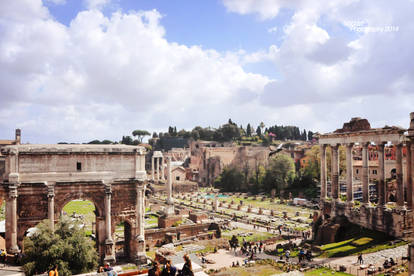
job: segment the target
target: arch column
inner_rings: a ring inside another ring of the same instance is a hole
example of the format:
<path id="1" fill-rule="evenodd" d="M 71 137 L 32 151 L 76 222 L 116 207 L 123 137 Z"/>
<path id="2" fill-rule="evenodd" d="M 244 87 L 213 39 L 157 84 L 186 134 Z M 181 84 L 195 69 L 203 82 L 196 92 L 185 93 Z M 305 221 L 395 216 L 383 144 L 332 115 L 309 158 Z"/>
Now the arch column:
<path id="1" fill-rule="evenodd" d="M 395 146 L 396 150 L 396 172 L 397 192 L 397 207 L 400 208 L 404 208 L 404 187 L 403 183 L 402 166 L 402 144 L 400 143 Z"/>
<path id="2" fill-rule="evenodd" d="M 49 185 L 47 186 L 48 190 L 48 196 L 47 194 L 48 200 L 48 218 L 50 223 L 50 227 L 53 233 L 54 231 L 54 199 L 55 195 L 54 190 L 54 185 Z"/>
<path id="3" fill-rule="evenodd" d="M 362 196 L 363 200 L 363 204 L 369 204 L 369 186 L 368 157 L 368 147 L 369 143 L 363 143 L 362 147 L 362 191 L 363 195 Z"/>
<path id="4" fill-rule="evenodd" d="M 352 143 L 346 145 L 346 171 L 347 175 L 346 175 L 347 195 L 347 202 L 349 203 L 353 202 L 353 155 L 352 153 L 353 145 Z"/>
<path id="5" fill-rule="evenodd" d="M 8 199 L 6 210 L 6 227 L 8 228 L 7 225 L 10 225 L 10 236 L 8 235 L 7 234 L 8 229 L 6 231 L 6 238 L 9 236 L 10 240 L 10 247 L 6 250 L 10 253 L 14 254 L 20 252 L 17 242 L 17 199 L 18 195 L 17 188 L 17 184 L 12 184 L 8 187 L 9 189 Z"/>
<path id="6" fill-rule="evenodd" d="M 112 238 L 111 225 L 111 199 L 112 191 L 111 184 L 105 184 L 105 198 L 104 202 L 105 208 L 105 233 L 106 237 L 105 242 L 105 256 L 104 260 L 107 262 L 113 262 L 115 261 L 115 257 L 113 251 L 113 247 L 114 243 Z"/>
<path id="7" fill-rule="evenodd" d="M 385 158 L 384 160 L 385 154 L 385 144 L 381 142 L 378 146 L 378 162 L 379 170 L 378 172 L 379 178 L 377 190 L 378 196 L 378 202 L 379 206 L 383 206 L 387 202 L 386 197 L 385 173 Z"/>
<path id="8" fill-rule="evenodd" d="M 322 202 L 323 201 L 326 199 L 327 188 L 326 175 L 327 170 L 326 161 L 326 146 L 327 145 L 323 144 L 321 145 L 320 146 L 320 176 L 321 188 L 321 192 L 320 196 Z"/>

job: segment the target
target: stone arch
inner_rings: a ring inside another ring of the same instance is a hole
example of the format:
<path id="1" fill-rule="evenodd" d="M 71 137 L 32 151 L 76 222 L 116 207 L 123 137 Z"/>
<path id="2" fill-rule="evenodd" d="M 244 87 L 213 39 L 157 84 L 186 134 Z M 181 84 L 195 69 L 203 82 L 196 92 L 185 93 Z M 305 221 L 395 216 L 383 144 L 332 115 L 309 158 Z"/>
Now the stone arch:
<path id="1" fill-rule="evenodd" d="M 116 226 L 120 224 L 120 223 L 124 223 L 124 238 L 123 249 L 124 253 L 122 257 L 123 257 L 123 259 L 132 261 L 135 253 L 133 249 L 135 244 L 134 243 L 134 239 L 136 230 L 135 226 L 135 222 L 133 218 L 124 216 L 113 216 L 112 219 L 112 236 L 115 243 L 115 236 Z M 115 248 L 116 247 L 120 245 L 115 244 Z"/>

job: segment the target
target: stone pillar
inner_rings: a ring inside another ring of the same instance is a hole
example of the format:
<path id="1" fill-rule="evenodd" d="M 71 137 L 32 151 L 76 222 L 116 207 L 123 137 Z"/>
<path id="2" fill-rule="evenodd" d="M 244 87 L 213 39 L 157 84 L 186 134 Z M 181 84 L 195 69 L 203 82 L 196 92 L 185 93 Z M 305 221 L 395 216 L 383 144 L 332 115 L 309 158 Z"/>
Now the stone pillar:
<path id="1" fill-rule="evenodd" d="M 321 190 L 321 201 L 324 201 L 326 197 L 327 188 L 326 181 L 326 174 L 327 170 L 326 165 L 326 145 L 320 145 L 320 163 L 321 161 L 320 167 L 321 171 L 320 172 Z"/>
<path id="2" fill-rule="evenodd" d="M 145 221 L 144 223 L 145 209 L 145 205 L 144 201 L 145 197 L 145 185 L 140 184 L 142 183 L 137 183 L 136 188 L 137 197 L 136 200 L 136 217 L 137 225 L 136 232 L 137 230 L 136 237 L 137 242 L 136 259 L 136 263 L 138 264 L 142 264 L 146 263 L 145 244 L 145 233 L 144 229 Z"/>
<path id="3" fill-rule="evenodd" d="M 160 177 L 159 165 L 160 161 L 159 163 L 159 159 L 157 156 L 156 161 L 156 179 L 159 183 Z"/>
<path id="4" fill-rule="evenodd" d="M 151 162 L 151 178 L 153 182 L 154 180 L 154 158 L 152 155 Z"/>
<path id="5" fill-rule="evenodd" d="M 362 152 L 362 190 L 363 196 L 362 194 L 364 204 L 368 204 L 369 202 L 369 185 L 368 158 L 368 147 L 369 143 L 363 143 L 362 146 L 363 147 Z"/>
<path id="6" fill-rule="evenodd" d="M 167 157 L 167 204 L 173 204 L 172 189 L 172 183 L 171 166 L 171 157 Z"/>
<path id="7" fill-rule="evenodd" d="M 162 157 L 160 158 L 161 166 L 161 178 L 164 182 L 165 179 L 164 172 L 164 157 Z"/>
<path id="8" fill-rule="evenodd" d="M 412 179 L 411 174 L 412 176 L 411 165 L 412 161 L 411 148 L 411 142 L 408 141 L 406 144 L 406 175 L 407 195 L 407 208 L 411 210 L 412 208 L 413 201 L 412 198 L 413 189 L 412 184 Z"/>
<path id="9" fill-rule="evenodd" d="M 412 206 L 414 202 L 414 159 L 414 137 L 412 137 L 410 148 L 411 162 L 411 166 L 410 168 L 407 167 L 408 170 L 409 168 L 411 179 L 410 181 L 411 187 L 411 191 L 412 191 L 411 195 L 409 195 L 411 198 Z M 414 117 L 414 113 L 412 113 L 413 115 Z"/>
<path id="10" fill-rule="evenodd" d="M 213 207 L 213 211 L 217 212 L 218 208 L 218 198 L 216 194 L 214 197 Z"/>
<path id="11" fill-rule="evenodd" d="M 404 207 L 404 187 L 403 183 L 402 166 L 402 144 L 400 143 L 395 146 L 396 148 L 396 173 L 397 191 L 397 195 L 396 197 L 397 201 L 397 205 L 400 209 Z"/>
<path id="12" fill-rule="evenodd" d="M 347 202 L 349 203 L 353 201 L 353 165 L 352 167 L 353 161 L 353 155 L 352 153 L 353 145 L 352 143 L 346 145 L 346 173 L 347 173 L 346 177 L 347 193 Z"/>
<path id="13" fill-rule="evenodd" d="M 50 227 L 53 232 L 54 232 L 54 199 L 55 195 L 54 190 L 54 185 L 49 185 L 47 186 L 48 190 L 48 218 L 50 222 Z"/>
<path id="14" fill-rule="evenodd" d="M 378 196 L 378 204 L 381 206 L 385 206 L 383 205 L 387 202 L 386 195 L 385 174 L 385 147 L 384 143 L 380 143 L 379 145 L 378 143 L 378 174 L 379 178 L 377 190 Z"/>
<path id="15" fill-rule="evenodd" d="M 332 151 L 331 158 L 332 167 L 331 168 L 331 190 L 332 198 L 337 201 L 339 194 L 339 156 L 338 151 L 339 145 L 337 144 L 338 145 L 331 146 Z"/>
<path id="16" fill-rule="evenodd" d="M 112 192 L 111 185 L 109 184 L 105 184 L 105 197 L 104 201 L 105 209 L 105 233 L 106 237 L 105 242 L 105 256 L 104 260 L 107 262 L 113 262 L 115 261 L 115 257 L 113 253 L 113 245 L 114 243 L 112 238 L 111 223 L 111 196 Z"/>
<path id="17" fill-rule="evenodd" d="M 13 184 L 9 186 L 9 198 L 11 202 L 10 206 L 11 208 L 10 212 L 11 224 L 11 236 L 10 234 L 11 239 L 10 248 L 8 251 L 12 254 L 18 253 L 20 251 L 17 244 L 17 196 L 18 198 L 17 185 Z"/>

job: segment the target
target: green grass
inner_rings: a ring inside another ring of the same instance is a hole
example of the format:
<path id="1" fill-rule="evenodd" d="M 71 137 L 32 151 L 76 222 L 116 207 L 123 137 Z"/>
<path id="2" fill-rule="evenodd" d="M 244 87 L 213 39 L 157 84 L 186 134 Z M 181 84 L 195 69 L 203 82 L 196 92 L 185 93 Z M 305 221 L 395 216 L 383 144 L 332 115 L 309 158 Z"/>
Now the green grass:
<path id="1" fill-rule="evenodd" d="M 77 201 L 72 201 L 68 203 L 64 206 L 63 211 L 70 215 L 74 212 L 77 214 L 88 215 L 86 214 L 93 213 L 95 209 L 95 208 L 94 204 L 90 201 L 86 200 L 75 200 Z"/>
<path id="2" fill-rule="evenodd" d="M 275 235 L 270 233 L 266 233 L 253 231 L 243 230 L 239 228 L 239 229 L 234 230 L 230 231 L 224 231 L 222 232 L 222 236 L 230 240 L 234 234 L 235 234 L 239 241 L 239 246 L 243 242 L 243 238 L 246 242 L 253 242 L 264 241 L 268 239 L 277 236 Z M 246 237 L 237 236 L 237 234 L 242 233 L 247 233 L 250 232 L 254 234 Z"/>
<path id="3" fill-rule="evenodd" d="M 63 211 L 67 213 L 68 216 L 70 216 L 74 213 L 75 213 L 79 215 L 83 215 L 84 219 L 83 222 L 85 225 L 85 233 L 90 235 L 92 232 L 92 223 L 95 222 L 95 208 L 94 204 L 90 201 L 86 200 L 73 200 L 75 201 L 71 201 L 64 206 Z"/>
<path id="4" fill-rule="evenodd" d="M 396 243 L 391 243 L 391 238 L 386 236 L 385 234 L 364 229 L 360 233 L 355 235 L 355 237 L 347 239 L 343 241 L 335 243 L 332 243 L 321 246 L 322 252 L 321 257 L 341 257 L 353 255 L 361 254 L 371 253 L 387 249 L 393 248 L 409 243 L 404 241 Z"/>
<path id="5" fill-rule="evenodd" d="M 305 276 L 313 276 L 328 275 L 340 276 L 344 276 L 353 275 L 351 274 L 350 274 L 342 272 L 337 272 L 333 270 L 326 268 L 319 268 L 317 269 L 316 269 L 305 272 Z"/>

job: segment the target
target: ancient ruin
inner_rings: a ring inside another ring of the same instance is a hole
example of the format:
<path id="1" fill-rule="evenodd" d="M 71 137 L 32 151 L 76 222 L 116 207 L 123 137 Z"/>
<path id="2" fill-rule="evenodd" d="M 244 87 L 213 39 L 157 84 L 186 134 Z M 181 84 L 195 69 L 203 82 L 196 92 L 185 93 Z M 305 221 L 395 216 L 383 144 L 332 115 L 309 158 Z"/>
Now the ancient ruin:
<path id="1" fill-rule="evenodd" d="M 321 192 L 320 196 L 323 222 L 317 231 L 316 241 L 324 243 L 333 242 L 343 227 L 344 217 L 348 221 L 366 228 L 384 232 L 395 237 L 411 237 L 413 225 L 412 216 L 413 205 L 414 163 L 412 159 L 414 155 L 414 113 L 410 113 L 411 124 L 407 135 L 405 135 L 406 129 L 395 127 L 371 128 L 367 119 L 353 118 L 349 123 L 345 123 L 343 128 L 331 133 L 323 134 L 319 136 L 321 170 L 320 175 Z M 387 193 L 387 181 L 385 171 L 385 147 L 395 146 L 396 160 L 396 172 L 395 176 L 396 188 L 395 205 L 388 202 Z M 378 158 L 378 175 L 376 183 L 370 183 L 368 147 L 375 145 Z M 362 147 L 362 175 L 359 182 L 354 179 L 353 170 L 353 148 L 356 144 Z M 346 147 L 346 188 L 342 189 L 339 179 L 339 147 L 342 145 Z M 331 148 L 330 183 L 328 182 L 327 167 L 327 147 Z M 356 206 L 354 200 L 354 194 L 359 188 L 362 192 L 361 206 Z M 377 205 L 371 202 L 371 186 L 376 189 L 377 199 Z M 405 174 L 403 168 L 403 148 L 406 148 Z M 346 191 L 342 196 L 341 191 Z M 410 252 L 413 257 L 412 250 L 412 246 Z"/>
<path id="2" fill-rule="evenodd" d="M 115 225 L 124 222 L 125 226 L 125 249 L 130 260 L 140 263 L 145 262 L 144 214 L 145 210 L 144 201 L 146 182 L 145 159 L 145 148 L 136 146 L 114 145 L 14 145 L 2 147 L 1 152 L 5 159 L 5 170 L 0 188 L 2 196 L 6 201 L 6 247 L 8 252 L 16 253 L 23 249 L 23 239 L 29 228 L 36 226 L 41 220 L 49 219 L 52 229 L 64 206 L 72 200 L 81 199 L 90 200 L 95 205 L 97 246 L 101 260 L 115 262 L 114 245 L 114 237 Z"/>

